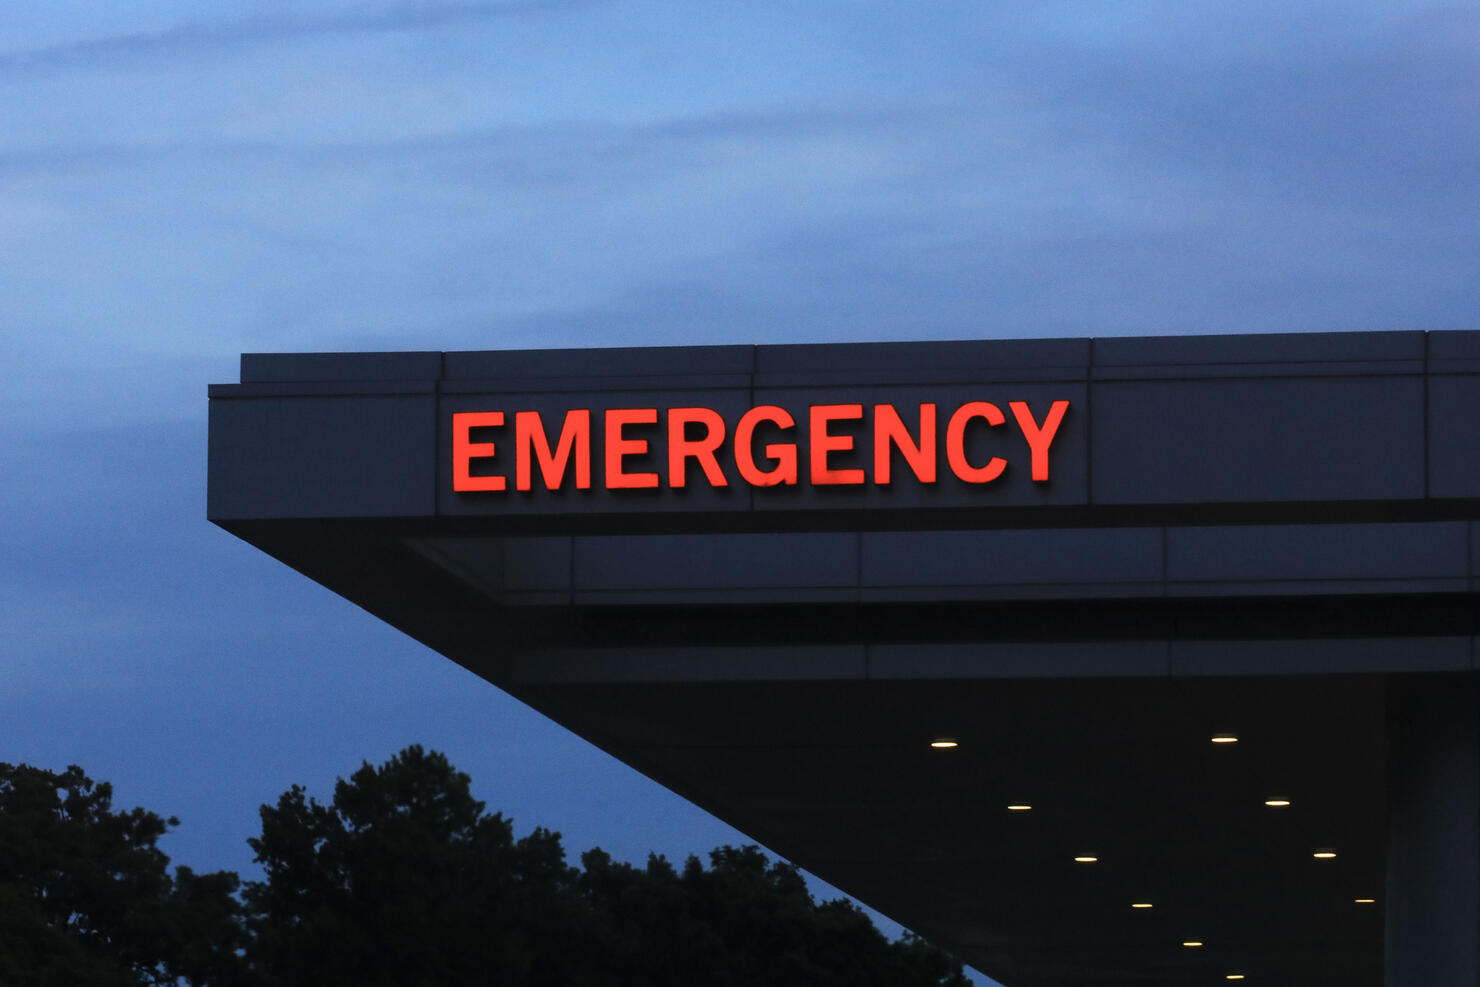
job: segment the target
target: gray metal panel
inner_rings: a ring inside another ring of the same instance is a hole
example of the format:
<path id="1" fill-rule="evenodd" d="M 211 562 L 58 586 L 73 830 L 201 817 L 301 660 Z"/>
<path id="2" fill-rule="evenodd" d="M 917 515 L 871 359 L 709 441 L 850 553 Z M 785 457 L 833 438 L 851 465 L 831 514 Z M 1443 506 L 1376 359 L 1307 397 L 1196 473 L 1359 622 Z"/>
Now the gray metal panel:
<path id="1" fill-rule="evenodd" d="M 503 560 L 506 586 L 513 590 L 570 590 L 573 579 L 573 537 L 552 537 L 508 538 L 503 545 Z"/>
<path id="2" fill-rule="evenodd" d="M 557 377 L 529 376 L 487 377 L 448 379 L 440 382 L 439 389 L 443 395 L 474 394 L 519 396 L 562 393 L 579 394 L 620 391 L 637 392 L 704 391 L 731 389 L 748 389 L 752 383 L 750 374 L 693 373 L 689 374 L 630 376 L 567 376 Z"/>
<path id="3" fill-rule="evenodd" d="M 324 398 L 218 399 L 211 401 L 207 516 L 214 520 L 276 518 L 430 516 L 434 513 L 435 401 L 431 396 L 353 397 Z"/>
<path id="4" fill-rule="evenodd" d="M 1425 351 L 1424 332 L 1301 333 L 1117 337 L 1096 337 L 1094 347 L 1095 367 L 1124 366 L 1203 366 L 1221 364 L 1244 365 L 1290 363 L 1334 364 L 1360 362 L 1423 360 Z"/>
<path id="5" fill-rule="evenodd" d="M 682 587 L 592 590 L 576 590 L 572 601 L 579 606 L 720 606 L 782 604 L 790 606 L 803 605 L 855 604 L 860 595 L 856 587 L 795 587 L 782 585 L 751 587 Z"/>
<path id="6" fill-rule="evenodd" d="M 572 576 L 572 536 L 543 536 L 539 537 L 434 537 L 405 539 L 406 543 L 443 568 L 502 602 L 510 602 L 509 594 L 524 594 L 522 602 L 534 602 L 535 598 L 569 603 Z"/>
<path id="7" fill-rule="evenodd" d="M 872 645 L 869 649 L 869 676 L 878 679 L 1079 678 L 1135 676 L 1165 676 L 1169 670 L 1168 643 L 1160 641 L 1088 641 L 1084 642 L 993 642 L 949 644 Z"/>
<path id="8" fill-rule="evenodd" d="M 1473 677 L 1446 676 L 1395 682 L 1389 692 L 1390 776 L 1388 877 L 1384 937 L 1385 984 L 1468 985 L 1480 983 L 1480 787 L 1480 686 Z"/>
<path id="9" fill-rule="evenodd" d="M 554 683 L 676 683 L 863 679 L 865 671 L 865 653 L 862 645 L 811 646 L 650 648 L 606 649 L 599 651 L 572 649 L 537 649 L 515 653 L 512 681 L 520 685 Z"/>
<path id="10" fill-rule="evenodd" d="M 938 586 L 1049 583 L 1094 584 L 1125 582 L 1160 582 L 1163 577 L 1161 528 L 1123 528 L 1119 529 L 1075 529 L 864 533 L 862 547 L 863 581 L 866 586 Z"/>
<path id="11" fill-rule="evenodd" d="M 1425 364 L 1420 358 L 1406 361 L 1391 361 L 1242 363 L 1216 363 L 1197 365 L 1171 364 L 1095 367 L 1091 376 L 1096 380 L 1146 380 L 1165 379 L 1188 380 L 1215 378 L 1254 378 L 1418 375 L 1425 372 Z"/>
<path id="12" fill-rule="evenodd" d="M 1429 495 L 1438 498 L 1480 497 L 1480 375 L 1453 376 L 1435 375 L 1428 380 Z"/>
<path id="13" fill-rule="evenodd" d="M 545 378 L 623 376 L 634 377 L 709 374 L 749 374 L 753 369 L 755 348 L 747 345 L 733 346 L 651 347 L 596 349 L 485 351 L 448 352 L 445 356 L 445 375 L 448 380 L 491 378 L 541 377 Z"/>
<path id="14" fill-rule="evenodd" d="M 1431 373 L 1480 372 L 1480 331 L 1446 331 L 1428 333 L 1428 367 Z"/>
<path id="15" fill-rule="evenodd" d="M 1463 579 L 1467 574 L 1468 550 L 1466 525 L 1463 521 L 1401 524 L 1257 525 L 1208 527 L 1175 527 L 1168 530 L 1167 565 L 1169 580 L 1185 582 L 1332 580 L 1394 580 L 1446 578 Z"/>
<path id="16" fill-rule="evenodd" d="M 296 380 L 270 381 L 208 386 L 209 398 L 235 398 L 314 397 L 331 397 L 365 395 L 379 396 L 386 395 L 435 394 L 439 383 L 431 378 L 377 380 L 354 378 L 342 380 Z"/>
<path id="17" fill-rule="evenodd" d="M 858 578 L 858 535 L 849 533 L 615 536 L 577 537 L 575 544 L 575 588 L 579 590 L 725 589 L 748 587 L 856 587 Z"/>
<path id="18" fill-rule="evenodd" d="M 1421 498 L 1424 494 L 1422 377 L 1339 377 L 1173 381 L 1101 382 L 1091 385 L 1092 443 L 1092 501 L 1097 504 L 1124 504 L 1330 501 Z"/>
<path id="19" fill-rule="evenodd" d="M 1395 673 L 1465 670 L 1470 668 L 1470 638 L 1454 636 L 1444 637 L 1359 638 L 1274 640 L 1174 641 L 1171 646 L 1171 674 L 1178 676 L 1234 676 L 1253 675 Z"/>
<path id="20" fill-rule="evenodd" d="M 911 371 L 926 370 L 954 372 L 967 367 L 989 372 L 1038 368 L 1068 368 L 1074 370 L 1074 376 L 1081 377 L 1088 363 L 1090 341 L 1086 339 L 1021 339 L 1017 340 L 987 340 L 837 344 L 799 344 L 757 346 L 755 370 L 758 375 L 820 371 L 824 372 Z"/>
<path id="21" fill-rule="evenodd" d="M 1395 579 L 1370 578 L 1354 579 L 1277 579 L 1168 583 L 1164 594 L 1169 597 L 1300 596 L 1329 595 L 1406 595 L 1467 592 L 1470 582 L 1462 577 L 1435 577 L 1429 578 Z"/>
<path id="22" fill-rule="evenodd" d="M 413 352 L 292 353 L 288 354 L 242 354 L 241 359 L 241 383 L 345 381 L 436 380 L 441 374 L 442 353 L 433 351 Z"/>
<path id="23" fill-rule="evenodd" d="M 858 599 L 866 603 L 901 602 L 929 603 L 933 602 L 1062 600 L 1066 599 L 1091 600 L 1160 597 L 1167 595 L 1167 588 L 1162 580 L 1150 582 L 1104 582 L 989 583 L 906 586 L 862 587 L 858 592 Z"/>

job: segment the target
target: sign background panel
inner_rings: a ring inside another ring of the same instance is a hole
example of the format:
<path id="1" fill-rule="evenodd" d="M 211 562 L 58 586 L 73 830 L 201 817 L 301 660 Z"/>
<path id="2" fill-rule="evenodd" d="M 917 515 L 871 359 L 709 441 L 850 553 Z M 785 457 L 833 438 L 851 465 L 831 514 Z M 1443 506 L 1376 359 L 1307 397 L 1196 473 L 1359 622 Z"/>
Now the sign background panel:
<path id="1" fill-rule="evenodd" d="M 1091 388 L 1093 499 L 1094 504 L 1153 504 L 1370 500 L 1424 497 L 1424 386 L 1420 376 L 1365 376 L 1361 377 L 1275 377 L 1181 381 L 1096 382 Z"/>
<path id="2" fill-rule="evenodd" d="M 213 400 L 209 426 L 208 513 L 212 518 L 323 518 L 422 516 L 433 513 L 435 484 L 431 473 L 436 468 L 435 400 L 428 385 L 421 395 L 375 395 L 353 394 L 317 397 L 271 396 Z"/>

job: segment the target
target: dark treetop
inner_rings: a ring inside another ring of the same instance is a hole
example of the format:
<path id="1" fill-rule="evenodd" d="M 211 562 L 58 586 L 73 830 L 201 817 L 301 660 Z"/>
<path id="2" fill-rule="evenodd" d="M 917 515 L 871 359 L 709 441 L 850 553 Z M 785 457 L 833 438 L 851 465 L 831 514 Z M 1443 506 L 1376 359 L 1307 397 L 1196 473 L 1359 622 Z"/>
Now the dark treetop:
<path id="1" fill-rule="evenodd" d="M 76 766 L 61 774 L 0 763 L 0 983 L 7 985 L 190 985 L 440 987 L 451 984 L 717 987 L 966 987 L 959 963 L 915 936 L 888 942 L 861 911 L 846 901 L 815 902 L 794 866 L 770 861 L 754 847 L 716 849 L 707 868 L 693 856 L 679 870 L 657 855 L 642 868 L 614 861 L 598 848 L 583 854 L 580 869 L 568 866 L 557 834 L 541 828 L 515 839 L 511 822 L 472 797 L 469 776 L 455 770 L 441 754 L 412 746 L 377 768 L 365 763 L 322 804 L 297 785 L 261 811 L 262 834 L 249 840 L 264 877 L 240 887 L 234 873 L 198 875 L 181 866 L 172 874 L 156 840 L 175 823 L 142 809 L 114 813 L 109 785 L 92 783 Z"/>

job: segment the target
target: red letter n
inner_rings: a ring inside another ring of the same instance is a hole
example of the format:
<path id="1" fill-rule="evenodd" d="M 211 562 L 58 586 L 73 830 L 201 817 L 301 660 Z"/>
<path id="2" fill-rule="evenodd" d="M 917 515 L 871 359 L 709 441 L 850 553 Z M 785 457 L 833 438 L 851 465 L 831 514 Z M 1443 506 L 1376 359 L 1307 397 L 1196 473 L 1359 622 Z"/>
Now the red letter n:
<path id="1" fill-rule="evenodd" d="M 887 486 L 892 479 L 891 445 L 898 449 L 917 478 L 923 483 L 934 483 L 936 479 L 936 404 L 920 404 L 920 437 L 917 444 L 910 434 L 893 405 L 881 404 L 874 406 L 874 483 Z"/>

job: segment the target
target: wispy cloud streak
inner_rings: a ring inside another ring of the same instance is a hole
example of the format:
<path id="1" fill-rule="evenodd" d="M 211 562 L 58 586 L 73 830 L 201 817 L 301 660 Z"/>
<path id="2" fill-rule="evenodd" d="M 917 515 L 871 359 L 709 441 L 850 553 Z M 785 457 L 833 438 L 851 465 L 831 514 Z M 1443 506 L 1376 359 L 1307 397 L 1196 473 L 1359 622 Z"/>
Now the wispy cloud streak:
<path id="1" fill-rule="evenodd" d="M 724 112 L 669 118 L 646 124 L 552 124 L 482 128 L 445 133 L 346 141 L 219 141 L 196 139 L 167 142 L 64 143 L 7 149 L 0 146 L 0 175 L 57 174 L 81 170 L 123 168 L 197 159 L 256 161 L 266 159 L 298 163 L 307 166 L 469 155 L 495 160 L 503 158 L 545 177 L 589 170 L 605 172 L 627 160 L 653 165 L 650 155 L 668 149 L 732 141 L 766 145 L 827 137 L 920 136 L 960 112 L 944 108 L 886 109 L 810 110 L 744 113 Z"/>
<path id="2" fill-rule="evenodd" d="M 226 22 L 195 22 L 181 24 L 161 31 L 132 33 L 9 52 L 0 52 L 0 74 L 13 75 L 102 66 L 138 61 L 235 50 L 296 38 L 427 30 L 471 22 L 546 14 L 592 6 L 605 0 L 505 0 L 498 2 L 399 4 L 383 11 L 353 10 L 317 15 L 267 15 Z"/>

